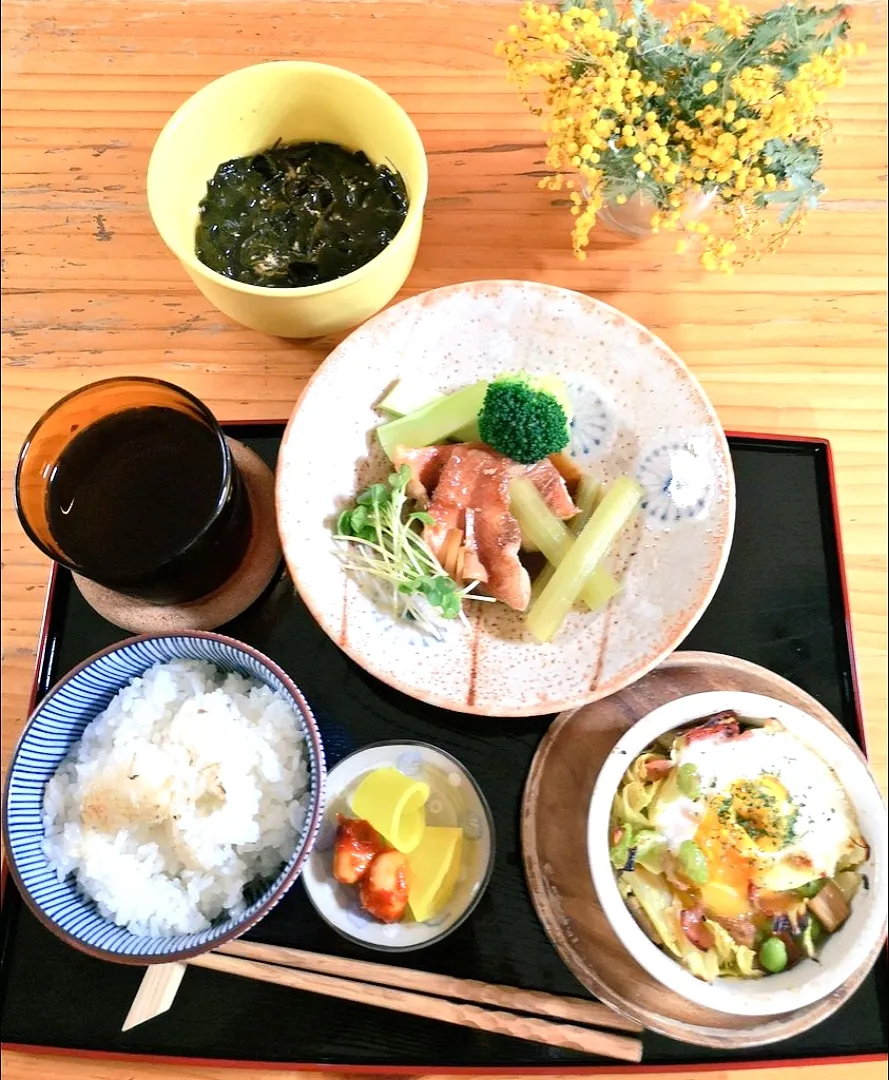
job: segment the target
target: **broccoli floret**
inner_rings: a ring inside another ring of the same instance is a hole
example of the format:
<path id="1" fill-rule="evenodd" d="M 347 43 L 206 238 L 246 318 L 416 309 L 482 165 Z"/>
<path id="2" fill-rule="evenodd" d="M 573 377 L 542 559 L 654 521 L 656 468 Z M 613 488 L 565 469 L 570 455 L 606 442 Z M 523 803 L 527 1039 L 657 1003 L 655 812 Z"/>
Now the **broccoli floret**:
<path id="1" fill-rule="evenodd" d="M 568 426 L 570 410 L 564 385 L 554 376 L 536 377 L 520 374 L 498 378 L 488 386 L 478 421 L 481 439 L 495 450 L 522 464 L 532 464 L 564 449 L 570 439 Z"/>

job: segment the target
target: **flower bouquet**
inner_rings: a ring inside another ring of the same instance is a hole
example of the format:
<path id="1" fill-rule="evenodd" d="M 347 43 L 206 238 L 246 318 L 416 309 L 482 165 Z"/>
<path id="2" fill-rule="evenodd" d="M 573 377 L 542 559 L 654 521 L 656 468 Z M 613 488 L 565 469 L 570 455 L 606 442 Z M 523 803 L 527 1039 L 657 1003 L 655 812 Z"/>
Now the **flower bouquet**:
<path id="1" fill-rule="evenodd" d="M 539 182 L 546 189 L 570 189 L 574 252 L 582 259 L 596 220 L 631 200 L 644 208 L 649 229 L 677 231 L 679 252 L 695 241 L 704 268 L 730 272 L 737 264 L 780 246 L 816 203 L 825 186 L 816 179 L 829 126 L 821 110 L 826 90 L 843 83 L 845 62 L 852 52 L 843 7 L 823 9 L 788 3 L 756 15 L 731 0 L 719 0 L 713 8 L 695 0 L 668 18 L 658 17 L 643 0 L 619 10 L 611 0 L 574 1 L 560 5 L 527 1 L 498 49 L 531 109 L 546 118 L 548 175 Z M 692 212 L 704 204 L 716 214 L 713 229 Z"/>

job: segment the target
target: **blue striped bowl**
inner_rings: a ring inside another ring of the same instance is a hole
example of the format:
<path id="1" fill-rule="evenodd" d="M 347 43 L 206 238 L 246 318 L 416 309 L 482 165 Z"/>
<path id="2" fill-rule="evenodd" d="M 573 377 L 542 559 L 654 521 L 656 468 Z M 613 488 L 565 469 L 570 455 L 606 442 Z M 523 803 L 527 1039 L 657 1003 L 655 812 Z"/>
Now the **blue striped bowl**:
<path id="1" fill-rule="evenodd" d="M 204 952 L 244 932 L 274 907 L 297 878 L 314 844 L 322 816 L 326 770 L 320 735 L 310 708 L 294 683 L 276 664 L 248 645 L 215 633 L 193 632 L 149 635 L 128 639 L 93 656 L 66 675 L 38 705 L 28 722 L 11 761 L 4 798 L 4 842 L 12 874 L 26 903 L 47 928 L 71 945 L 102 959 L 141 965 L 175 961 Z M 43 854 L 42 804 L 45 785 L 86 727 L 127 683 L 156 663 L 176 659 L 202 659 L 225 671 L 233 671 L 258 680 L 283 694 L 297 713 L 306 741 L 310 775 L 310 804 L 296 850 L 277 877 L 240 917 L 225 920 L 201 932 L 162 938 L 135 935 L 100 915 L 94 903 L 78 891 L 72 877 L 60 882 Z"/>

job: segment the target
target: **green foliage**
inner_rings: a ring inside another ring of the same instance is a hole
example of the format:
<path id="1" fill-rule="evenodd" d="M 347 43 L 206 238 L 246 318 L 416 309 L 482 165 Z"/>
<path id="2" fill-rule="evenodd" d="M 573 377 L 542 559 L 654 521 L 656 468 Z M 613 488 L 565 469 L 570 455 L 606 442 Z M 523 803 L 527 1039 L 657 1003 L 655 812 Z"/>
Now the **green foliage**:
<path id="1" fill-rule="evenodd" d="M 761 193 L 757 201 L 762 205 L 777 206 L 781 208 L 780 219 L 782 223 L 808 208 L 814 208 L 820 195 L 826 190 L 824 185 L 813 177 L 822 163 L 822 151 L 804 140 L 771 140 L 766 144 L 764 152 L 772 160 L 768 168 L 778 177 L 779 190 Z"/>

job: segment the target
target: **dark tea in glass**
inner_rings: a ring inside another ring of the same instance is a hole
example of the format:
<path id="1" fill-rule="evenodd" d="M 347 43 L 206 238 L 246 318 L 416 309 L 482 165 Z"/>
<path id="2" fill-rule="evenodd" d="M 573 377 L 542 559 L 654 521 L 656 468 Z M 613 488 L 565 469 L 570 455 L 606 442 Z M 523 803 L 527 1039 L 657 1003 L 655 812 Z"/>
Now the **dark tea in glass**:
<path id="1" fill-rule="evenodd" d="M 240 565 L 249 544 L 252 522 L 248 495 L 223 434 L 211 412 L 187 391 L 157 379 L 117 378 L 91 384 L 57 402 L 35 426 L 22 449 L 16 474 L 15 493 L 18 514 L 31 539 L 50 557 L 90 580 L 136 598 L 159 604 L 180 604 L 208 595 L 226 581 Z"/>

